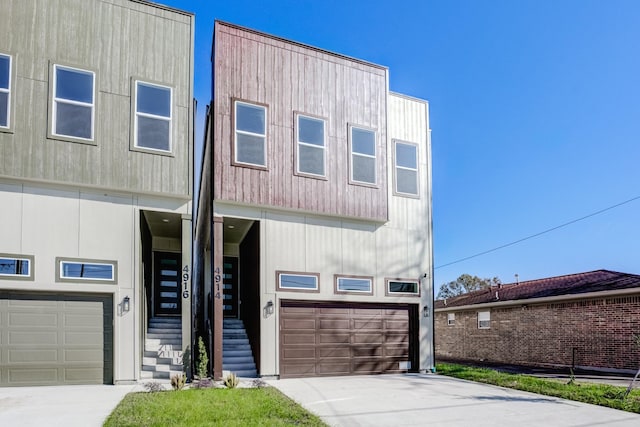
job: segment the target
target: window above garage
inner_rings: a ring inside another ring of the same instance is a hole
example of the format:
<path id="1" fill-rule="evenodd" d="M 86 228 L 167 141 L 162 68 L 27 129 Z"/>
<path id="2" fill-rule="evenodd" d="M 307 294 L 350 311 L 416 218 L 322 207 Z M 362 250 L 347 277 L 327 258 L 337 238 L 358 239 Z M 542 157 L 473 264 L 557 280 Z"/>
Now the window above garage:
<path id="1" fill-rule="evenodd" d="M 92 260 L 63 258 L 56 258 L 56 282 L 77 282 L 108 283 L 113 284 L 117 283 L 117 261 Z"/>
<path id="2" fill-rule="evenodd" d="M 34 260 L 34 256 L 9 254 L 0 254 L 0 279 L 17 280 L 34 280 L 33 266 Z"/>
<path id="3" fill-rule="evenodd" d="M 279 271 L 276 274 L 277 291 L 318 292 L 319 292 L 319 274 L 317 273 L 289 272 Z"/>
<path id="4" fill-rule="evenodd" d="M 373 277 L 369 276 L 341 276 L 335 275 L 335 292 L 338 293 L 363 294 L 368 295 L 373 295 Z"/>

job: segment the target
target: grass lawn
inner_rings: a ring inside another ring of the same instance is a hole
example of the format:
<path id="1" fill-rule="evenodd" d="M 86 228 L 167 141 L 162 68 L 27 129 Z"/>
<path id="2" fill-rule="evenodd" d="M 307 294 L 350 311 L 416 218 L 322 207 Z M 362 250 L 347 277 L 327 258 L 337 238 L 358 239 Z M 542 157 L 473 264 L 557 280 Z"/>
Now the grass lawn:
<path id="1" fill-rule="evenodd" d="M 440 374 L 473 381 L 501 386 L 545 395 L 552 396 L 633 412 L 640 413 L 640 390 L 635 389 L 625 398 L 621 398 L 627 387 L 617 387 L 609 385 L 582 383 L 569 384 L 558 380 L 537 378 L 529 375 L 503 373 L 490 369 L 443 363 L 437 365 L 437 372 Z"/>
<path id="2" fill-rule="evenodd" d="M 129 393 L 115 409 L 103 425 L 108 427 L 139 426 L 156 426 L 160 427 L 177 426 L 276 426 L 292 425 L 305 426 L 327 426 L 318 418 L 272 387 L 264 388 L 244 388 L 228 389 L 216 388 L 175 391 Z"/>

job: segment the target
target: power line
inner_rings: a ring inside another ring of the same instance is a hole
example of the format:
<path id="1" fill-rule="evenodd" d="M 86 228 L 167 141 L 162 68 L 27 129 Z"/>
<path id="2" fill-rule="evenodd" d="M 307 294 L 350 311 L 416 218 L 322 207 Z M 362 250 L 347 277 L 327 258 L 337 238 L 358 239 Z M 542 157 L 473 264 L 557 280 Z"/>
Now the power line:
<path id="1" fill-rule="evenodd" d="M 640 199 L 640 195 L 608 207 L 584 216 L 545 230 L 528 236 L 511 242 L 470 256 L 465 257 L 442 265 L 437 266 L 433 269 L 437 269 L 455 264 L 474 258 L 514 245 L 522 242 L 570 225 L 597 215 L 634 201 Z"/>

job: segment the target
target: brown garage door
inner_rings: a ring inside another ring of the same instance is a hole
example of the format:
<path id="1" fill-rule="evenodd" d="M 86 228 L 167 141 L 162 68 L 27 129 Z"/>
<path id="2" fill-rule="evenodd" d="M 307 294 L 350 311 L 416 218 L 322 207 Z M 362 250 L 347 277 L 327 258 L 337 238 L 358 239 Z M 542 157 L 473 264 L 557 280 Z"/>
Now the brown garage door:
<path id="1" fill-rule="evenodd" d="M 75 384 L 95 384 L 112 383 L 112 304 L 110 296 L 80 295 L 24 294 L 0 292 L 0 386 Z"/>
<path id="2" fill-rule="evenodd" d="M 282 301 L 280 311 L 280 374 L 281 378 L 406 372 L 417 365 L 415 359 L 417 336 L 412 325 L 416 320 L 417 309 L 412 305 L 396 305 L 337 303 L 314 303 L 295 301 Z"/>

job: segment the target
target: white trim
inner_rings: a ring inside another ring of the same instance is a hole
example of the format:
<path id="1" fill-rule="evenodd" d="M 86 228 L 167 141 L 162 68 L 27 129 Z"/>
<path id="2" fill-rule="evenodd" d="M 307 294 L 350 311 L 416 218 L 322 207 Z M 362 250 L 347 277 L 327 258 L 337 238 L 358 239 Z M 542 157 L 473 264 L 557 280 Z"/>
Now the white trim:
<path id="1" fill-rule="evenodd" d="M 96 89 L 96 77 L 94 71 L 86 70 L 58 64 L 53 64 L 53 74 L 52 119 L 52 126 L 51 131 L 53 136 L 72 138 L 87 141 L 94 141 L 95 137 L 95 119 Z M 57 109 L 58 103 L 81 106 L 90 108 L 91 112 L 91 133 L 90 138 L 80 137 L 80 136 L 58 133 L 57 130 Z M 92 80 L 91 103 L 83 102 L 65 98 L 61 98 L 57 96 L 57 73 L 58 69 L 74 72 L 76 73 L 90 75 Z"/>
<path id="2" fill-rule="evenodd" d="M 4 273 L 0 273 L 0 278 L 10 278 L 33 279 L 33 259 L 27 257 L 21 256 L 15 256 L 0 254 L 0 259 L 3 259 L 15 261 L 26 261 L 27 265 L 27 274 L 21 274 L 9 273 L 11 274 Z"/>
<path id="3" fill-rule="evenodd" d="M 135 91 L 134 108 L 134 128 L 133 132 L 134 146 L 136 149 L 147 150 L 163 153 L 173 153 L 173 141 L 172 137 L 173 129 L 173 88 L 169 86 L 152 83 L 143 80 L 135 79 L 134 82 Z M 169 122 L 168 137 L 168 150 L 161 149 L 143 146 L 138 144 L 138 117 L 142 117 Z M 138 91 L 139 85 L 165 90 L 169 90 L 169 116 L 164 116 L 141 112 L 138 111 Z"/>
<path id="4" fill-rule="evenodd" d="M 478 329 L 490 329 L 491 321 L 491 314 L 490 310 L 486 310 L 484 311 L 478 311 L 477 314 L 477 321 Z"/>
<path id="5" fill-rule="evenodd" d="M 116 263 L 99 262 L 78 260 L 62 259 L 59 262 L 59 280 L 85 281 L 89 281 L 87 282 L 95 281 L 114 282 L 116 279 L 115 275 L 116 273 Z M 111 273 L 109 278 L 86 277 L 76 276 L 68 276 L 64 274 L 64 270 L 65 264 L 70 265 L 81 265 L 102 266 L 106 266 L 110 267 Z"/>
<path id="6" fill-rule="evenodd" d="M 337 276 L 336 281 L 336 292 L 342 293 L 345 292 L 349 293 L 353 292 L 356 293 L 371 294 L 373 291 L 373 280 L 370 278 L 355 277 L 343 276 Z M 357 281 L 368 282 L 369 286 L 369 290 L 358 290 L 340 289 L 340 284 L 341 280 L 352 280 Z"/>
<path id="7" fill-rule="evenodd" d="M 305 274 L 299 274 L 282 272 L 278 274 L 278 283 L 277 285 L 280 290 L 299 290 L 314 291 L 318 290 L 319 286 L 319 280 L 317 275 Z M 315 287 L 311 288 L 305 287 L 286 286 L 282 286 L 282 276 L 301 277 L 309 277 L 314 279 L 315 283 Z"/>

